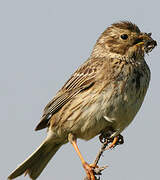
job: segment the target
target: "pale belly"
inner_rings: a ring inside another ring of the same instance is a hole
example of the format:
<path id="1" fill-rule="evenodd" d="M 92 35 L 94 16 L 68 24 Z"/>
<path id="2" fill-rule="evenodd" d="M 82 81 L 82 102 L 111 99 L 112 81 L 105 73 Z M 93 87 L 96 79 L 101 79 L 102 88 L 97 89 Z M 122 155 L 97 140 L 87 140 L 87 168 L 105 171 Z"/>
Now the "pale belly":
<path id="1" fill-rule="evenodd" d="M 72 132 L 77 135 L 78 138 L 82 138 L 83 139 L 88 140 L 101 133 L 104 129 L 108 129 L 112 128 L 113 132 L 112 137 L 117 135 L 121 133 L 131 122 L 132 121 L 139 110 L 142 104 L 148 87 L 149 81 L 150 80 L 143 78 L 142 77 L 139 83 L 143 85 L 141 86 L 137 87 L 136 83 L 133 83 L 132 79 L 130 80 L 129 81 L 123 90 L 120 88 L 121 84 L 121 81 L 117 87 L 117 88 L 112 84 L 107 87 L 102 93 L 98 95 L 90 94 L 86 97 L 90 96 L 91 102 L 86 104 L 85 106 L 85 102 L 88 100 L 84 98 L 82 114 L 81 115 L 71 129 Z M 74 116 L 74 114 L 69 120 L 73 121 Z"/>

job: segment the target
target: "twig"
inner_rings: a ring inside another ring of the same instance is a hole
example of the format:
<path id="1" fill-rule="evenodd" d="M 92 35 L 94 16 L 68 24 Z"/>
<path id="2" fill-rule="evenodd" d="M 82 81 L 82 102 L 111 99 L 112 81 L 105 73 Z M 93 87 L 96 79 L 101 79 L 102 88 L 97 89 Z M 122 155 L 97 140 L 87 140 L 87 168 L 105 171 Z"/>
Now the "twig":
<path id="1" fill-rule="evenodd" d="M 104 150 L 105 152 L 106 147 L 108 144 L 108 143 L 106 140 L 102 145 L 99 151 L 93 164 L 94 164 L 95 168 L 93 169 L 96 176 L 97 175 L 101 175 L 101 172 L 109 166 L 107 166 L 98 167 L 98 165 L 97 165 L 100 159 L 103 154 Z M 88 179 L 87 175 L 84 179 L 84 180 L 88 180 Z M 96 177 L 95 176 L 96 180 L 100 180 L 101 179 Z"/>
<path id="2" fill-rule="evenodd" d="M 101 148 L 98 153 L 94 162 L 95 165 L 97 165 L 102 155 L 105 150 L 107 145 L 108 145 L 108 142 L 106 141 L 102 144 Z"/>
<path id="3" fill-rule="evenodd" d="M 94 175 L 103 175 L 102 174 L 101 172 L 109 166 L 106 166 L 98 167 L 98 163 L 100 159 L 103 154 L 103 152 L 107 149 L 114 148 L 118 145 L 123 144 L 124 142 L 123 136 L 120 134 L 116 137 L 118 138 L 114 144 L 114 139 L 116 138 L 107 138 L 107 134 L 101 134 L 99 138 L 100 138 L 100 143 L 101 141 L 102 145 L 99 151 L 93 164 L 93 167 Z M 100 177 L 98 178 L 95 176 L 95 180 L 100 180 Z M 89 180 L 88 177 L 85 177 L 84 180 Z M 111 146 L 109 145 L 111 142 Z M 113 147 L 112 145 L 113 142 Z M 107 148 L 105 147 L 108 146 Z"/>

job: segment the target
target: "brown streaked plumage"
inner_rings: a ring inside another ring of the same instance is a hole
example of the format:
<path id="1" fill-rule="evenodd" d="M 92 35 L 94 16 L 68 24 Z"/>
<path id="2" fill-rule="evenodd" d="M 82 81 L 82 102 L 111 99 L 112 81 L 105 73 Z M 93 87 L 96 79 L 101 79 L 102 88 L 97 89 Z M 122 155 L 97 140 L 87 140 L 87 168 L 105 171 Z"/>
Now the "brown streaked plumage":
<path id="1" fill-rule="evenodd" d="M 107 134 L 107 138 L 113 138 L 114 142 L 110 147 L 114 146 L 120 134 L 131 122 L 140 108 L 144 99 L 150 80 L 150 71 L 148 66 L 145 61 L 144 57 L 145 53 L 149 53 L 157 44 L 151 37 L 151 33 L 142 33 L 136 25 L 130 22 L 123 21 L 118 23 L 113 24 L 105 30 L 97 41 L 94 47 L 91 55 L 86 62 L 84 62 L 58 92 L 54 98 L 48 104 L 45 108 L 40 122 L 37 126 L 35 130 L 39 130 L 44 128 L 48 128 L 48 133 L 47 137 L 38 149 L 11 174 L 8 178 L 13 179 L 24 173 L 29 175 L 32 180 L 36 179 L 41 173 L 49 161 L 61 146 L 69 141 L 73 145 L 79 156 L 90 180 L 95 180 L 95 175 L 91 166 L 86 163 L 80 153 L 76 143 L 77 138 L 88 140 L 99 134 Z"/>

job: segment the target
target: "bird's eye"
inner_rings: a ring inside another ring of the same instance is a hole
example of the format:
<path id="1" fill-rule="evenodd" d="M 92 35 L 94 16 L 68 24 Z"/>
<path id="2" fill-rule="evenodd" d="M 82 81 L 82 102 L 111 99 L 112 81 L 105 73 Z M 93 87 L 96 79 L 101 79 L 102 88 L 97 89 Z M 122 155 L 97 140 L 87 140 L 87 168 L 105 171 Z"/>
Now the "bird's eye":
<path id="1" fill-rule="evenodd" d="M 121 37 L 124 41 L 125 40 L 128 38 L 128 35 L 126 34 L 122 34 Z"/>

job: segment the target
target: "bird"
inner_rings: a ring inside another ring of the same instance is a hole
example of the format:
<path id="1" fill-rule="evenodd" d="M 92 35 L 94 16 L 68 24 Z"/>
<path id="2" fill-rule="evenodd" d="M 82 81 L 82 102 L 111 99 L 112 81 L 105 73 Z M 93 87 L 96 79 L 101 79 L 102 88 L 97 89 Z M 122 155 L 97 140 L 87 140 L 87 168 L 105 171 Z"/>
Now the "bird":
<path id="1" fill-rule="evenodd" d="M 157 45 L 157 42 L 152 38 L 152 34 L 141 32 L 137 25 L 129 21 L 119 21 L 110 25 L 100 36 L 96 42 L 88 59 L 73 73 L 69 79 L 57 93 L 53 99 L 48 103 L 44 109 L 43 114 L 38 124 L 35 129 L 36 131 L 47 128 L 47 135 L 45 139 L 35 152 L 34 152 L 18 167 L 9 175 L 8 179 L 11 180 L 23 174 L 28 175 L 33 180 L 37 179 L 50 160 L 56 153 L 61 146 L 69 142 L 72 144 L 80 159 L 85 170 L 89 180 L 95 180 L 95 176 L 92 165 L 87 163 L 81 153 L 77 144 L 77 139 L 82 139 L 87 141 L 100 134 L 101 140 L 104 136 L 112 141 L 109 147 L 114 147 L 118 141 L 122 131 L 130 124 L 139 110 L 142 104 L 148 88 L 150 80 L 150 70 L 145 60 L 145 55 L 150 53 Z"/>

